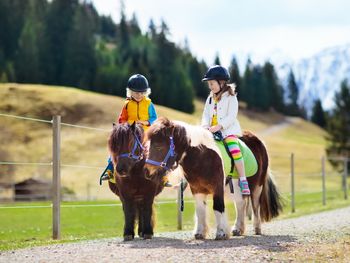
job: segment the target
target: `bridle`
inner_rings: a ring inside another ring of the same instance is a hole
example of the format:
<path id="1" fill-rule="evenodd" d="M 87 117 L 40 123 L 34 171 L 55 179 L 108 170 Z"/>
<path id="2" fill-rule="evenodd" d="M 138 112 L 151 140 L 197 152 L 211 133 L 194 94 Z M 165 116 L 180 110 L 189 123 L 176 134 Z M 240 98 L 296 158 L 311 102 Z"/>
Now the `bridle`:
<path id="1" fill-rule="evenodd" d="M 125 153 L 118 155 L 118 158 L 129 158 L 138 161 L 142 159 L 143 158 L 143 154 L 144 148 L 141 143 L 140 140 L 137 135 L 133 132 L 134 140 L 134 144 L 131 152 Z M 138 148 L 140 149 L 139 153 L 137 156 L 135 153 Z"/>
<path id="2" fill-rule="evenodd" d="M 149 164 L 161 167 L 165 169 L 166 170 L 170 170 L 174 167 L 169 167 L 167 163 L 171 157 L 176 158 L 177 154 L 176 155 L 174 141 L 172 136 L 169 137 L 170 141 L 169 149 L 164 159 L 160 162 L 152 160 L 148 158 L 147 157 L 145 161 L 148 165 Z"/>

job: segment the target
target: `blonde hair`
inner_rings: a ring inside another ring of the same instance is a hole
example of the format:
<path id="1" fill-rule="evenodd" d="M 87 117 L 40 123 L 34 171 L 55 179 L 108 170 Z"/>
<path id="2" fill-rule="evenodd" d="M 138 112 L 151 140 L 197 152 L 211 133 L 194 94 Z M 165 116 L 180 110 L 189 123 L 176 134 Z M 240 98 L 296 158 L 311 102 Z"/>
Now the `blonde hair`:
<path id="1" fill-rule="evenodd" d="M 217 100 L 220 100 L 224 92 L 225 94 L 226 90 L 229 94 L 229 95 L 234 96 L 236 95 L 236 85 L 233 83 L 228 83 L 225 81 L 219 80 L 219 84 L 221 88 L 220 92 L 217 94 L 215 96 Z M 224 86 L 221 86 L 222 85 Z"/>
<path id="2" fill-rule="evenodd" d="M 126 88 L 126 97 L 130 98 L 132 97 L 132 93 L 135 91 L 130 90 L 132 89 Z M 150 88 L 146 88 L 148 89 L 144 92 L 142 92 L 143 95 L 148 98 L 151 93 L 151 89 Z"/>

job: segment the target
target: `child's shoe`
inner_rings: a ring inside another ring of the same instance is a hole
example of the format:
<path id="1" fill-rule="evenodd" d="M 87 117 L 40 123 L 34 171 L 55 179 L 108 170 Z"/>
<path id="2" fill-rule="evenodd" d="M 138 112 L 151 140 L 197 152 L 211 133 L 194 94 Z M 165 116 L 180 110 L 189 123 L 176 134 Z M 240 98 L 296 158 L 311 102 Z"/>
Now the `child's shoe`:
<path id="1" fill-rule="evenodd" d="M 239 181 L 239 185 L 241 190 L 241 194 L 244 195 L 250 195 L 250 191 L 249 187 L 248 182 L 245 178 L 243 179 L 240 178 Z"/>
<path id="2" fill-rule="evenodd" d="M 164 187 L 172 187 L 173 185 L 169 182 L 165 182 L 164 185 Z"/>
<path id="3" fill-rule="evenodd" d="M 163 176 L 163 180 L 162 178 L 163 182 L 163 186 L 166 187 L 172 187 L 173 185 L 169 182 L 168 177 L 168 176 Z"/>
<path id="4" fill-rule="evenodd" d="M 103 181 L 108 180 L 111 178 L 112 178 L 112 174 L 113 174 L 111 170 L 107 170 L 101 177 L 102 182 Z"/>
<path id="5" fill-rule="evenodd" d="M 106 170 L 104 174 L 100 176 L 100 185 L 102 185 L 102 181 L 107 181 L 107 180 L 111 182 L 111 183 L 115 183 L 114 174 L 113 176 L 113 171 L 108 169 L 109 170 Z"/>

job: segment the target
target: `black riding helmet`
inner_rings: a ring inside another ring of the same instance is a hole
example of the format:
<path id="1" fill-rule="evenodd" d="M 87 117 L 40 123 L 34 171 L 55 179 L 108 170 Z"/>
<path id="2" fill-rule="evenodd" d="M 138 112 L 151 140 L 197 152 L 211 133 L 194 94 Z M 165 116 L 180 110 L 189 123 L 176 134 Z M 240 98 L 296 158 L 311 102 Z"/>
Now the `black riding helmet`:
<path id="1" fill-rule="evenodd" d="M 210 67 L 204 76 L 205 77 L 201 80 L 203 81 L 214 80 L 224 80 L 228 81 L 230 79 L 230 75 L 227 69 L 226 68 L 219 65 L 215 65 Z"/>
<path id="2" fill-rule="evenodd" d="M 139 74 L 135 74 L 130 77 L 127 84 L 127 88 L 135 92 L 146 92 L 149 87 L 148 80 L 143 75 Z"/>

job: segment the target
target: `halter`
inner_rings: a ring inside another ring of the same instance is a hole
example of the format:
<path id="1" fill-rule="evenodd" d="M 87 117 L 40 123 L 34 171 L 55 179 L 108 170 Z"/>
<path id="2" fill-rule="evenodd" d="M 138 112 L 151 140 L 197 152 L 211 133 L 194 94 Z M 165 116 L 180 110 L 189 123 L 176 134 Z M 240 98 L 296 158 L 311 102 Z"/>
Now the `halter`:
<path id="1" fill-rule="evenodd" d="M 124 158 L 122 157 L 130 158 L 136 160 L 141 160 L 143 157 L 143 153 L 144 148 L 138 137 L 137 137 L 135 133 L 133 133 L 134 137 L 134 143 L 132 151 L 128 153 L 124 153 L 119 155 L 118 158 Z M 140 148 L 140 154 L 138 155 L 135 154 L 135 151 L 138 149 L 136 148 Z"/>
<path id="2" fill-rule="evenodd" d="M 155 161 L 147 158 L 145 161 L 147 163 L 152 165 L 159 166 L 165 169 L 165 170 L 169 170 L 172 168 L 167 166 L 167 163 L 170 157 L 176 157 L 174 141 L 172 136 L 169 137 L 170 141 L 170 144 L 169 149 L 163 161 L 161 162 Z"/>

